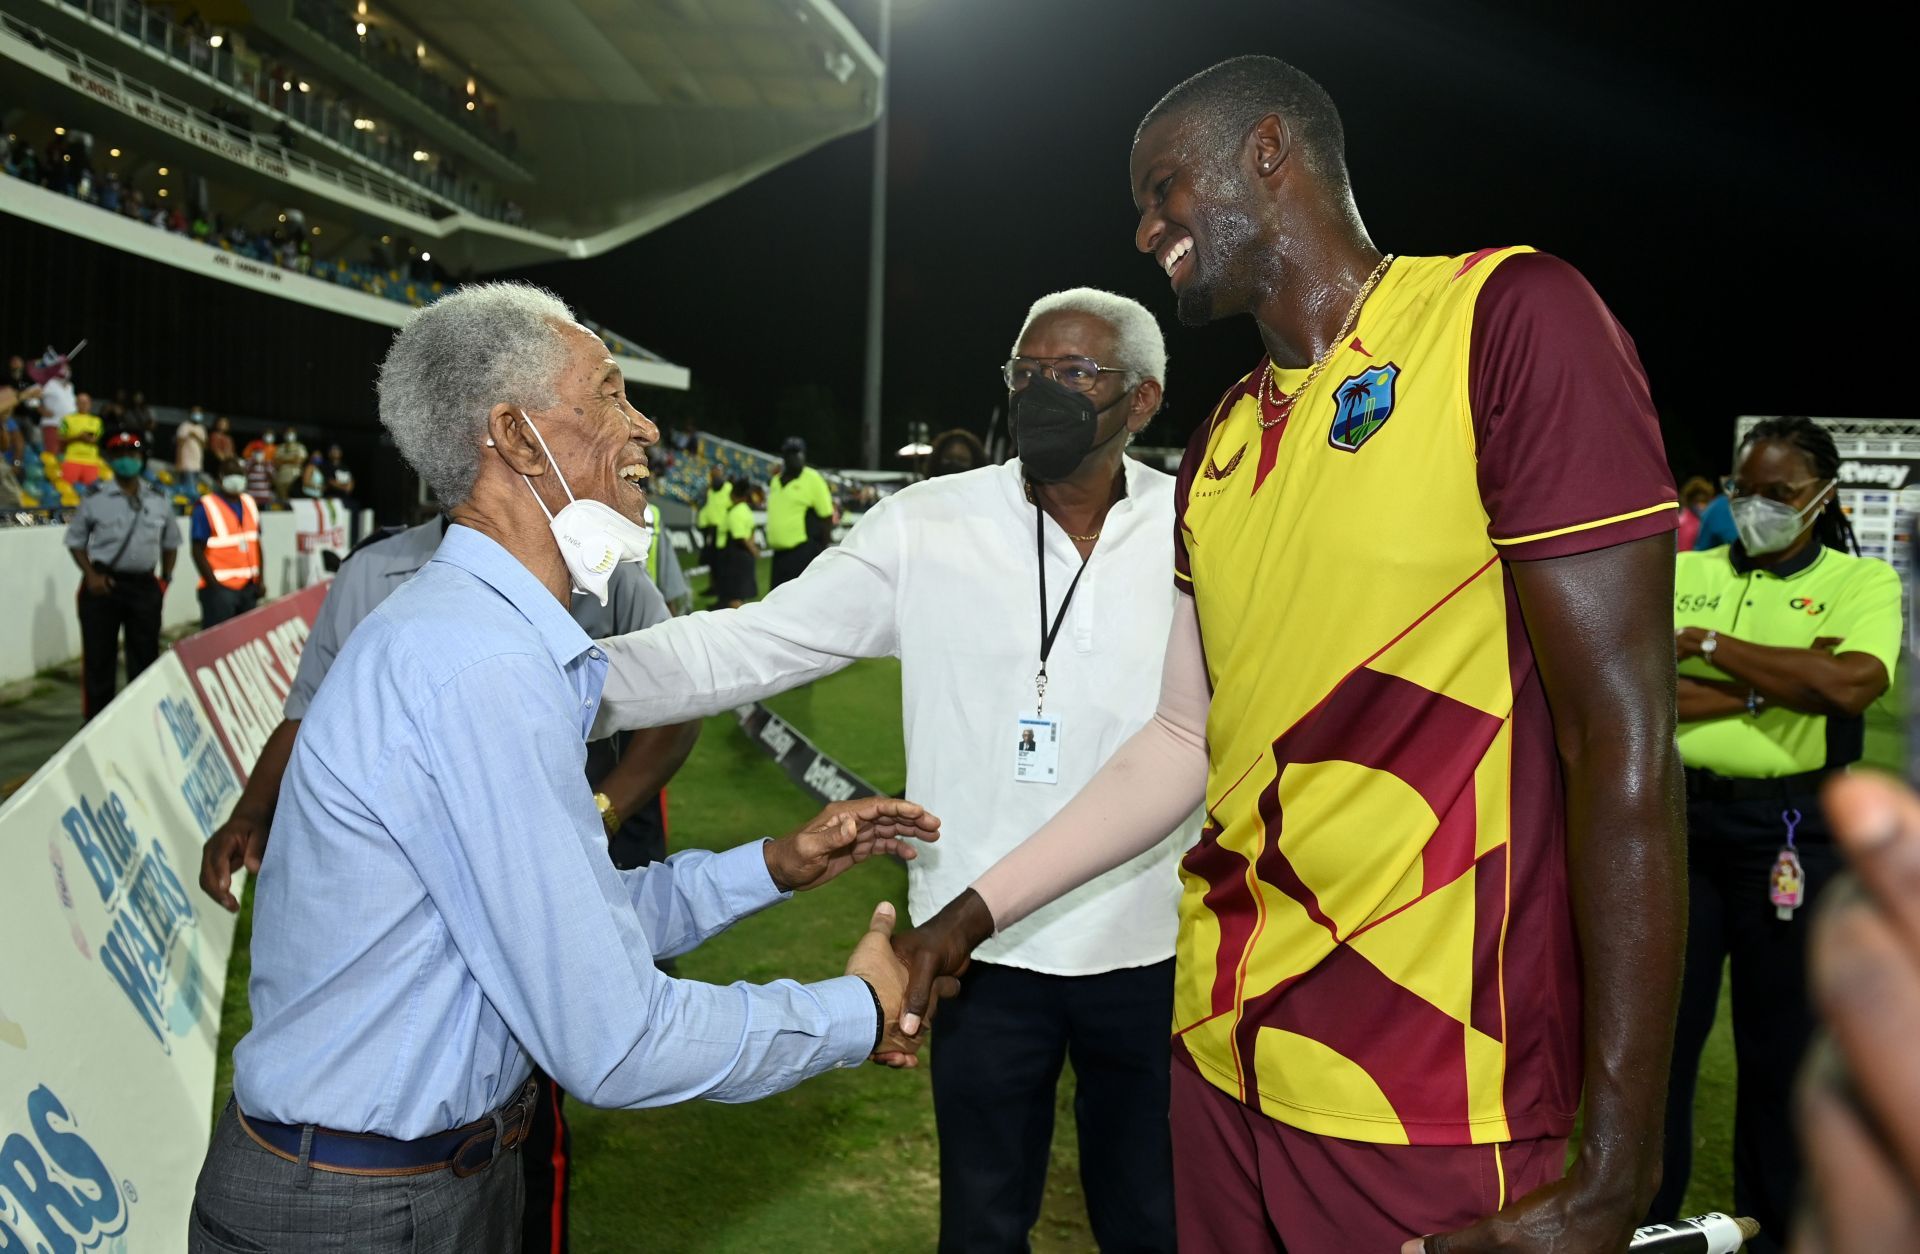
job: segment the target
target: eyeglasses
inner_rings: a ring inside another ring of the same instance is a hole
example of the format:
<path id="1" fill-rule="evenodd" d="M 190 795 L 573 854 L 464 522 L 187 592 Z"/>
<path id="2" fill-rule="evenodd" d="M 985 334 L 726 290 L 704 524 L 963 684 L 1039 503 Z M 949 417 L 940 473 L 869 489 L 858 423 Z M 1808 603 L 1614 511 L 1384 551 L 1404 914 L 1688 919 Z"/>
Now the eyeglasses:
<path id="1" fill-rule="evenodd" d="M 1774 483 L 1746 484 L 1731 475 L 1721 480 L 1723 490 L 1728 497 L 1737 498 L 1757 495 L 1781 504 L 1791 504 L 1809 487 L 1824 484 L 1824 480 L 1812 479 L 1793 484 Z"/>
<path id="2" fill-rule="evenodd" d="M 1126 374 L 1123 368 L 1103 366 L 1091 358 L 1080 356 L 1068 356 L 1052 358 L 1032 358 L 1015 356 L 1002 366 L 1003 380 L 1010 391 L 1018 392 L 1027 388 L 1035 378 L 1042 374 L 1064 387 L 1076 392 L 1089 392 L 1095 387 L 1102 373 Z"/>

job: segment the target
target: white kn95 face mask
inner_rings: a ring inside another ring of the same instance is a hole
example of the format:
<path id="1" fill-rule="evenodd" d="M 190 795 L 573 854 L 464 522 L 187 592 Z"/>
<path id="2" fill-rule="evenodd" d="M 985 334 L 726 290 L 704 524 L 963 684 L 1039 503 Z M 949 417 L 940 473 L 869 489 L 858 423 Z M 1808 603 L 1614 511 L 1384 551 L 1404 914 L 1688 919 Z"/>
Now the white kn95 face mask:
<path id="1" fill-rule="evenodd" d="M 575 591 L 596 596 L 603 607 L 608 602 L 608 583 L 618 563 L 643 561 L 650 545 L 651 532 L 602 501 L 576 498 L 532 420 L 521 410 L 523 419 L 533 432 L 570 503 L 556 513 L 548 510 L 528 477 L 521 476 L 549 518 L 550 527 L 573 582 Z"/>

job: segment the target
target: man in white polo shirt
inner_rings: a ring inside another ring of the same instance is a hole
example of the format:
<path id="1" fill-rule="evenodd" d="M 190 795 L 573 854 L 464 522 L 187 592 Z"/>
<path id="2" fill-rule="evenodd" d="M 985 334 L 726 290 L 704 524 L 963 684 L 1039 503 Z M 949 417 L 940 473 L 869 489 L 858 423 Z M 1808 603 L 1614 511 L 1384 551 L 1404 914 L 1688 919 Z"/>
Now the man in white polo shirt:
<path id="1" fill-rule="evenodd" d="M 911 916 L 926 919 L 1075 794 L 1117 746 L 1153 716 L 1174 601 L 1164 576 L 1172 557 L 1173 479 L 1123 456 L 1127 442 L 1160 408 L 1166 355 L 1158 323 L 1136 301 L 1078 288 L 1036 302 L 1004 368 L 1019 460 L 918 483 L 883 501 L 795 580 L 741 609 L 697 614 L 603 643 L 610 657 L 599 731 L 674 723 L 780 693 L 871 656 L 901 659 L 909 794 L 943 816 L 950 838 L 923 851 L 909 869 Z M 981 946 L 960 998 L 944 1006 L 931 1066 L 941 1153 L 941 1250 L 1024 1250 L 1041 1206 L 1061 1063 L 1074 1064 L 1082 1178 L 1095 1237 L 1104 1251 L 1174 1249 L 1166 1109 L 1178 857 L 1197 837 L 1198 813 L 1153 850 L 1097 879 Z"/>

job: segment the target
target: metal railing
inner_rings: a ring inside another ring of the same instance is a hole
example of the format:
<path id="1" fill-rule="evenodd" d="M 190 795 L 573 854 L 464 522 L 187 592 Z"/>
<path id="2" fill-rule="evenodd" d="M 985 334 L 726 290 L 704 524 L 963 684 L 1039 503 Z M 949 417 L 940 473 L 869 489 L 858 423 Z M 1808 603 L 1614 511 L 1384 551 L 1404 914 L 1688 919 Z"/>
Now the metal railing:
<path id="1" fill-rule="evenodd" d="M 223 95 L 248 108 L 283 120 L 289 132 L 301 132 L 356 162 L 380 170 L 380 177 L 402 187 L 422 189 L 446 205 L 499 221 L 510 217 L 505 201 L 483 194 L 477 184 L 466 184 L 431 163 L 415 159 L 418 146 L 390 123 L 373 123 L 364 110 L 322 88 L 317 89 L 289 68 L 276 75 L 256 57 L 243 58 L 225 39 L 219 46 L 138 0 L 42 0 L 50 6 L 68 11 L 124 44 L 199 78 Z M 331 169 L 291 153 L 283 141 L 271 145 L 290 164 L 310 171 Z M 252 136 L 251 130 L 228 119 L 213 119 L 225 134 Z M 43 41 L 54 42 L 42 32 L 35 32 Z"/>
<path id="2" fill-rule="evenodd" d="M 361 34 L 342 0 L 293 0 L 292 18 L 316 37 L 366 64 L 372 71 L 497 153 L 512 160 L 517 152 L 517 136 L 493 125 L 475 94 L 463 94 L 460 87 L 445 80 L 399 50 L 384 49 L 371 34 Z"/>
<path id="3" fill-rule="evenodd" d="M 271 171 L 275 165 L 293 169 L 408 213 L 434 219 L 445 215 L 445 210 L 421 194 L 383 179 L 373 179 L 352 171 L 321 164 L 274 143 L 266 143 L 250 132 L 128 76 L 115 67 L 100 62 L 8 14 L 0 13 L 0 27 L 19 39 L 119 91 L 127 101 L 173 115 L 171 119 L 156 117 L 155 121 L 172 121 L 174 133 L 202 148 L 217 151 L 208 143 L 234 146 L 221 155 Z"/>

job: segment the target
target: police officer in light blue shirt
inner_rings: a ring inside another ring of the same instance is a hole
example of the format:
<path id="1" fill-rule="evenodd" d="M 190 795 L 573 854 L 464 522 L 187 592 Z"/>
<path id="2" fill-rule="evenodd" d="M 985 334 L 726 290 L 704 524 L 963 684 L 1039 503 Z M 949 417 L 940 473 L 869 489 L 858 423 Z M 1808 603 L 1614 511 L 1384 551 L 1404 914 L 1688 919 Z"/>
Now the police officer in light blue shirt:
<path id="1" fill-rule="evenodd" d="M 527 1128 L 535 1063 L 579 1099 L 602 1106 L 643 1107 L 700 1098 L 742 1102 L 913 1044 L 896 1032 L 907 974 L 891 952 L 892 906 L 882 903 L 839 979 L 719 987 L 664 977 L 653 964 L 875 853 L 900 852 L 937 834 L 937 821 L 913 804 L 878 798 L 837 804 L 799 833 L 714 854 L 694 849 L 634 872 L 615 869 L 582 768 L 607 660 L 565 609 L 574 587 L 602 596 L 614 559 L 644 557 L 639 481 L 655 429 L 627 404 L 620 371 L 603 344 L 549 294 L 521 283 L 468 286 L 418 314 L 390 349 L 379 380 L 381 419 L 454 520 L 431 561 L 356 627 L 299 725 L 255 893 L 250 1031 L 234 1050 L 234 1101 L 220 1117 L 196 1189 L 187 1247 L 198 1254 L 249 1247 L 290 1253 L 333 1248 L 350 1232 L 355 1250 L 509 1254 L 520 1246 L 519 1147 Z"/>
<path id="2" fill-rule="evenodd" d="M 128 682 L 138 677 L 159 655 L 161 604 L 175 564 L 180 543 L 179 528 L 166 498 L 142 480 L 147 455 L 138 434 L 122 431 L 107 440 L 103 452 L 114 475 L 114 488 L 98 490 L 84 499 L 66 529 L 66 546 L 84 578 L 76 599 L 83 644 L 83 709 L 86 720 L 95 716 L 114 695 L 120 638 L 124 630 Z"/>

